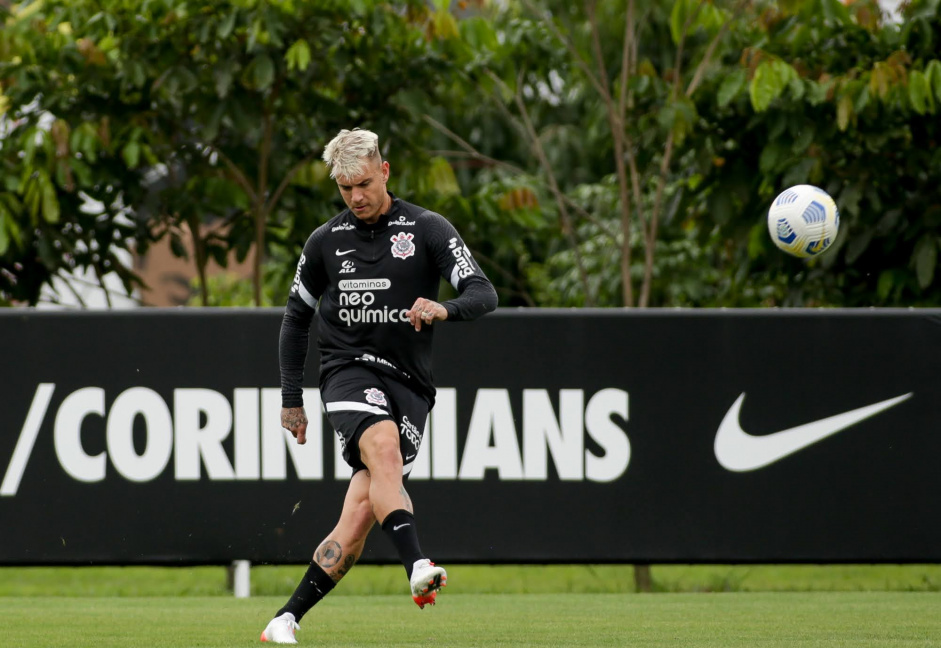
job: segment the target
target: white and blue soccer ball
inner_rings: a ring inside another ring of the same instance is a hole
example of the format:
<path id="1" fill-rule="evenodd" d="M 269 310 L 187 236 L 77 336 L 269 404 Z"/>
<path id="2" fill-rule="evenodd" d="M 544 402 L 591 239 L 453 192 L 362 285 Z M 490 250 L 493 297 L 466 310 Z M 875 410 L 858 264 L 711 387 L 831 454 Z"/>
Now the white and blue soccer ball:
<path id="1" fill-rule="evenodd" d="M 796 257 L 807 258 L 818 255 L 827 249 L 836 238 L 839 227 L 839 213 L 833 198 L 820 188 L 810 185 L 796 185 L 785 190 L 776 197 L 768 211 L 768 229 L 773 242 L 781 250 Z"/>

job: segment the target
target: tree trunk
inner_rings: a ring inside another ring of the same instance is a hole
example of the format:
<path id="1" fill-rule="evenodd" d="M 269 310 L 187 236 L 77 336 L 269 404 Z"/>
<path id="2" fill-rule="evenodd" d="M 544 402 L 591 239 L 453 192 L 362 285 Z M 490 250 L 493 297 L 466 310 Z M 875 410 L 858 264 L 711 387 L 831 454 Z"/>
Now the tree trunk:
<path id="1" fill-rule="evenodd" d="M 199 217 L 194 213 L 186 217 L 186 223 L 190 230 L 190 234 L 193 247 L 194 257 L 194 261 L 198 276 L 199 284 L 200 300 L 203 307 L 209 306 L 206 267 L 208 262 L 205 242 L 201 235 Z"/>
<path id="2" fill-rule="evenodd" d="M 640 592 L 652 592 L 652 581 L 650 565 L 648 564 L 634 564 L 635 591 Z"/>
<path id="3" fill-rule="evenodd" d="M 264 248 L 265 237 L 266 211 L 263 205 L 256 205 L 254 217 L 255 221 L 255 256 L 253 262 L 253 287 L 254 301 L 256 308 L 262 305 L 261 295 L 262 288 L 261 265 L 261 261 Z"/>

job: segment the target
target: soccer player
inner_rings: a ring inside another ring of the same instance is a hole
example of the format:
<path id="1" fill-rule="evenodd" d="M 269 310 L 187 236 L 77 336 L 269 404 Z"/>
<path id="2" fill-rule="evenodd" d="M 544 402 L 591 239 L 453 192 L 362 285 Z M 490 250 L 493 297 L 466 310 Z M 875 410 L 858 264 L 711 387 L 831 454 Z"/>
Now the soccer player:
<path id="1" fill-rule="evenodd" d="M 321 358 L 319 378 L 321 398 L 329 421 L 340 437 L 344 458 L 353 472 L 337 525 L 315 550 L 313 559 L 292 596 L 262 632 L 261 641 L 295 644 L 299 620 L 354 566 L 376 521 L 396 549 L 409 579 L 412 597 L 420 608 L 435 603 L 437 593 L 446 583 L 446 572 L 422 554 L 412 502 L 404 485 L 420 447 L 426 419 L 435 399 L 431 368 L 433 322 L 473 320 L 496 308 L 497 294 L 452 225 L 440 215 L 399 199 L 386 189 L 391 166 L 381 158 L 377 134 L 364 130 L 343 130 L 326 146 L 323 155 L 347 208 L 310 234 L 300 258 L 281 327 L 279 352 L 282 390 L 281 424 L 303 445 L 308 421 L 302 401 L 302 385 L 311 321 L 318 317 L 318 342 Z M 436 300 L 442 275 L 458 290 L 458 298 L 440 303 Z"/>

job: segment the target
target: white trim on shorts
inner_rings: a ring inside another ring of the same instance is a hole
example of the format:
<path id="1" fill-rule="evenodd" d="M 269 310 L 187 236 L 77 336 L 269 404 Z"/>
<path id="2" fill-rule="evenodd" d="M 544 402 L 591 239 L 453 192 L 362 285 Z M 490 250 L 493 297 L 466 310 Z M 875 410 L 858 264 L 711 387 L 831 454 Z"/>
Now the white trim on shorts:
<path id="1" fill-rule="evenodd" d="M 336 401 L 323 404 L 327 412 L 354 411 L 360 411 L 378 414 L 389 415 L 388 411 L 376 406 L 354 401 Z"/>

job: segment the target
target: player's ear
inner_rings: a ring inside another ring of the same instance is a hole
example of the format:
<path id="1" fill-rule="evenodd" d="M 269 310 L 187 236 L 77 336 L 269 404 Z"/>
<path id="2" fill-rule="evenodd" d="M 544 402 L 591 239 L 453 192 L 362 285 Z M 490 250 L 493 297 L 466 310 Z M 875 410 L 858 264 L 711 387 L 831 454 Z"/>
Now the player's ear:
<path id="1" fill-rule="evenodd" d="M 381 168 L 382 172 L 383 182 L 387 182 L 389 178 L 390 172 L 390 165 L 388 161 L 383 161 Z"/>

